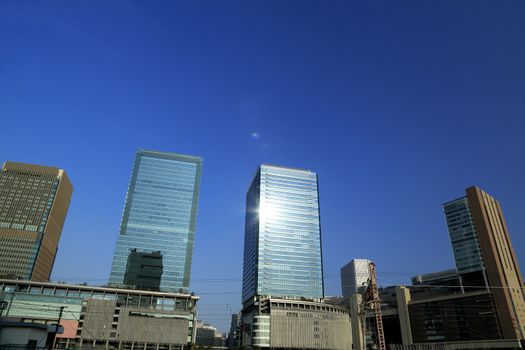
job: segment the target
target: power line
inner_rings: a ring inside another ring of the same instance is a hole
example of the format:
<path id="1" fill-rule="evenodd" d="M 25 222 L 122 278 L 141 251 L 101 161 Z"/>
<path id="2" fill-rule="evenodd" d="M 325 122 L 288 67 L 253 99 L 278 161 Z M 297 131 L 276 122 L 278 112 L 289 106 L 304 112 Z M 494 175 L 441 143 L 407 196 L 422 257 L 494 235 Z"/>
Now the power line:
<path id="1" fill-rule="evenodd" d="M 418 272 L 396 271 L 379 271 L 375 274 L 379 275 L 402 276 L 406 276 L 415 277 L 419 275 L 425 275 L 442 272 L 441 271 L 435 272 Z M 203 282 L 240 282 L 244 279 L 237 277 L 222 277 L 220 278 L 215 277 L 211 278 L 199 278 L 191 279 L 190 283 Z M 64 281 L 70 280 L 91 281 L 107 281 L 110 279 L 107 277 L 73 277 L 56 276 L 54 280 Z M 340 277 L 344 274 L 338 273 L 332 274 L 323 274 L 323 278 L 335 278 Z M 353 275 L 364 276 L 368 276 L 368 272 L 357 272 Z"/>
<path id="2" fill-rule="evenodd" d="M 81 321 L 80 321 L 72 311 L 68 310 L 67 310 L 67 306 L 66 309 L 66 311 L 68 311 L 79 324 L 80 324 Z M 92 333 L 90 332 L 88 328 L 82 327 L 82 331 L 85 330 L 87 331 L 92 338 L 92 339 L 96 339 Z"/>

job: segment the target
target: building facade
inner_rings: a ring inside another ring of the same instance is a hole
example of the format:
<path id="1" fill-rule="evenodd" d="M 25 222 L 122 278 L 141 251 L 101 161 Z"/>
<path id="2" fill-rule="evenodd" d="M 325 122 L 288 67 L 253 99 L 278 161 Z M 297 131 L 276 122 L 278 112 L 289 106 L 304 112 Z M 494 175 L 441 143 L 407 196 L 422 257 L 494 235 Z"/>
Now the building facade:
<path id="1" fill-rule="evenodd" d="M 451 269 L 447 270 L 430 273 L 417 275 L 411 278 L 412 285 L 418 285 L 433 286 L 431 285 L 440 286 L 447 286 L 456 287 L 461 286 L 461 281 L 459 277 L 458 271 L 455 269 Z"/>
<path id="2" fill-rule="evenodd" d="M 64 222 L 69 206 L 73 188 L 64 170 L 52 167 L 10 162 L 5 162 L 0 173 L 0 276 L 6 276 L 39 281 L 46 281 L 50 278 Z"/>
<path id="3" fill-rule="evenodd" d="M 239 347 L 240 343 L 240 329 L 241 313 L 235 313 L 231 315 L 231 322 L 226 345 L 229 348 Z"/>
<path id="4" fill-rule="evenodd" d="M 256 348 L 336 349 L 346 349 L 351 347 L 351 330 L 348 313 L 344 309 L 324 303 L 323 269 L 322 262 L 318 176 L 313 171 L 268 165 L 260 165 L 247 192 L 244 247 L 243 284 L 242 296 L 243 308 L 241 314 L 240 331 L 241 345 Z"/>
<path id="5" fill-rule="evenodd" d="M 268 296 L 322 298 L 324 293 L 323 284 L 319 198 L 317 174 L 312 171 L 267 165 L 260 165 L 247 193 L 244 245 L 243 283 L 242 298 L 243 304 L 254 297 L 264 295 Z"/>
<path id="6" fill-rule="evenodd" d="M 412 337 L 414 343 L 471 341 L 486 340 L 495 340 L 502 339 L 502 331 L 497 319 L 497 308 L 491 295 L 485 290 L 454 294 L 450 294 L 439 297 L 424 298 L 418 299 L 422 296 L 412 292 L 412 299 L 408 306 L 408 312 L 410 319 Z"/>
<path id="7" fill-rule="evenodd" d="M 48 337 L 53 335 L 48 326 L 44 324 L 23 322 L 7 322 L 0 320 L 0 349 L 27 349 L 46 348 Z"/>
<path id="8" fill-rule="evenodd" d="M 466 188 L 466 196 L 447 202 L 443 206 L 456 265 L 454 269 L 412 277 L 412 286 L 396 288 L 396 298 L 382 297 L 382 312 L 398 316 L 404 347 L 412 349 L 424 348 L 428 349 L 507 348 L 522 349 L 523 338 L 524 310 L 523 283 L 520 271 L 500 205 L 494 198 L 477 187 Z M 388 344 L 394 349 L 396 345 Z"/>
<path id="9" fill-rule="evenodd" d="M 124 283 L 130 254 L 159 252 L 162 265 L 154 267 L 162 272 L 160 279 L 160 290 L 186 292 L 189 287 L 190 276 L 202 166 L 202 158 L 172 153 L 138 150 L 136 156 L 127 195 L 118 239 L 115 250 L 110 277 L 110 285 L 118 287 L 137 288 L 137 286 Z"/>
<path id="10" fill-rule="evenodd" d="M 56 324 L 59 318 L 64 332 L 57 335 L 54 347 L 67 349 L 74 348 L 135 349 L 175 350 L 182 349 L 195 342 L 195 329 L 198 297 L 190 294 L 171 293 L 78 285 L 12 280 L 0 280 L 0 300 L 8 303 L 1 315 L 4 320 L 29 323 Z"/>
<path id="11" fill-rule="evenodd" d="M 195 345 L 198 347 L 204 347 L 208 349 L 225 349 L 227 341 L 225 336 L 221 333 L 214 327 L 212 325 L 197 321 L 196 332 Z"/>
<path id="12" fill-rule="evenodd" d="M 448 227 L 457 268 L 463 287 L 471 290 L 481 288 L 489 290 L 497 309 L 497 316 L 501 330 L 504 339 L 524 339 L 525 329 L 525 301 L 523 291 L 523 280 L 499 202 L 491 196 L 477 187 L 466 188 L 466 196 L 460 198 L 443 205 Z"/>
<path id="13" fill-rule="evenodd" d="M 163 268 L 162 254 L 160 251 L 152 252 L 139 252 L 134 249 L 132 249 L 128 257 L 124 278 L 124 285 L 135 286 L 137 289 L 159 291 Z"/>
<path id="14" fill-rule="evenodd" d="M 343 307 L 329 304 L 322 301 L 315 301 L 284 299 L 276 298 L 256 297 L 254 303 L 243 311 L 241 331 L 242 345 L 255 348 L 290 349 L 324 349 L 345 350 L 352 349 L 352 336 L 349 312 Z"/>
<path id="15" fill-rule="evenodd" d="M 455 200 L 443 204 L 443 208 L 446 220 L 455 260 L 458 272 L 462 274 L 471 272 L 484 270 L 485 266 L 483 261 L 478 239 L 474 225 L 473 219 L 467 197 L 462 197 Z"/>
<path id="16" fill-rule="evenodd" d="M 348 297 L 356 293 L 364 293 L 367 289 L 370 277 L 370 271 L 369 266 L 371 261 L 367 259 L 352 259 L 349 263 L 342 267 L 340 272 L 341 276 L 341 282 L 342 294 L 344 297 Z"/>

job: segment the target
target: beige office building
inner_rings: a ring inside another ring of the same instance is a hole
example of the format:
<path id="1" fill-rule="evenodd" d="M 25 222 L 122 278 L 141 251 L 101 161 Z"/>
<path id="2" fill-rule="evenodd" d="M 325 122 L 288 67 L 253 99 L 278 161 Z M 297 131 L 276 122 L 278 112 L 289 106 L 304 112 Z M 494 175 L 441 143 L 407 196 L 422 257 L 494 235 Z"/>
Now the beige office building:
<path id="1" fill-rule="evenodd" d="M 0 276 L 13 277 L 38 281 L 49 281 L 63 226 L 69 205 L 73 189 L 65 171 L 58 168 L 12 162 L 5 162 L 0 173 Z"/>
<path id="2" fill-rule="evenodd" d="M 460 283 L 466 291 L 473 291 L 477 289 L 486 289 L 493 299 L 497 310 L 497 317 L 500 329 L 501 339 L 524 339 L 525 329 L 525 302 L 523 292 L 523 280 L 502 211 L 501 207 L 497 200 L 476 186 L 465 189 L 467 195 L 443 204 L 443 206 Z"/>
<path id="3" fill-rule="evenodd" d="M 509 235 L 499 202 L 491 196 L 477 187 L 471 187 L 466 189 L 467 198 L 471 213 L 484 263 L 484 269 L 490 290 L 498 310 L 498 316 L 504 339 L 524 339 L 525 333 L 525 303 L 523 291 L 524 285 L 518 262 Z"/>

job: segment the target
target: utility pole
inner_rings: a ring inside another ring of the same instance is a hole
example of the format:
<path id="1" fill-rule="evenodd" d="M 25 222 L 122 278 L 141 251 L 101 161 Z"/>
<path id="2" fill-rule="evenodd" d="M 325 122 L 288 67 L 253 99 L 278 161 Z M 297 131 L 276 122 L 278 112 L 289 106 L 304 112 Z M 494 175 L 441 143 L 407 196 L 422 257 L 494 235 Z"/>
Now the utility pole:
<path id="1" fill-rule="evenodd" d="M 62 306 L 60 308 L 58 319 L 54 332 L 52 341 L 50 342 L 49 349 L 51 350 L 54 348 L 56 340 L 56 337 L 58 333 L 58 330 L 62 316 L 64 308 L 66 307 Z"/>
<path id="2" fill-rule="evenodd" d="M 4 309 L 8 306 L 8 302 L 3 300 L 0 300 L 0 316 L 1 318 Z"/>
<path id="3" fill-rule="evenodd" d="M 364 330 L 365 314 L 363 302 L 363 296 L 358 293 L 350 296 L 349 303 L 350 301 L 350 307 L 352 330 L 353 348 L 356 350 L 366 350 L 364 334 Z"/>

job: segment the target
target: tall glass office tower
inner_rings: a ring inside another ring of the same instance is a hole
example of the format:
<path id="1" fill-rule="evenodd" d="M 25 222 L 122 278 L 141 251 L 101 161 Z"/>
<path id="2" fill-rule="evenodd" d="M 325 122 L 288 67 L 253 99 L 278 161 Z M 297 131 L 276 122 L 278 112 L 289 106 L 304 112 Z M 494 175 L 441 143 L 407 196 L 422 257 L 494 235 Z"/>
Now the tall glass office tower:
<path id="1" fill-rule="evenodd" d="M 474 271 L 480 271 L 485 269 L 479 242 L 476 232 L 471 211 L 467 197 L 462 197 L 443 204 L 443 207 L 448 228 L 457 269 L 459 273 L 466 273 Z"/>
<path id="2" fill-rule="evenodd" d="M 264 295 L 278 297 L 299 297 L 320 298 L 324 296 L 321 244 L 320 217 L 317 174 L 312 171 L 267 165 L 260 165 L 247 193 L 244 250 L 243 285 L 242 298 L 244 302 L 257 295 Z"/>
<path id="3" fill-rule="evenodd" d="M 187 291 L 189 284 L 202 165 L 202 158 L 172 153 L 138 150 L 136 156 L 127 196 L 118 239 L 115 250 L 109 282 L 113 286 L 141 289 L 140 285 L 129 285 L 131 279 L 125 280 L 125 276 L 133 275 L 145 285 L 154 286 L 159 285 L 161 291 Z M 141 264 L 138 271 L 134 256 L 139 253 L 156 255 L 155 264 Z M 160 281 L 148 281 L 148 279 L 160 279 Z"/>

